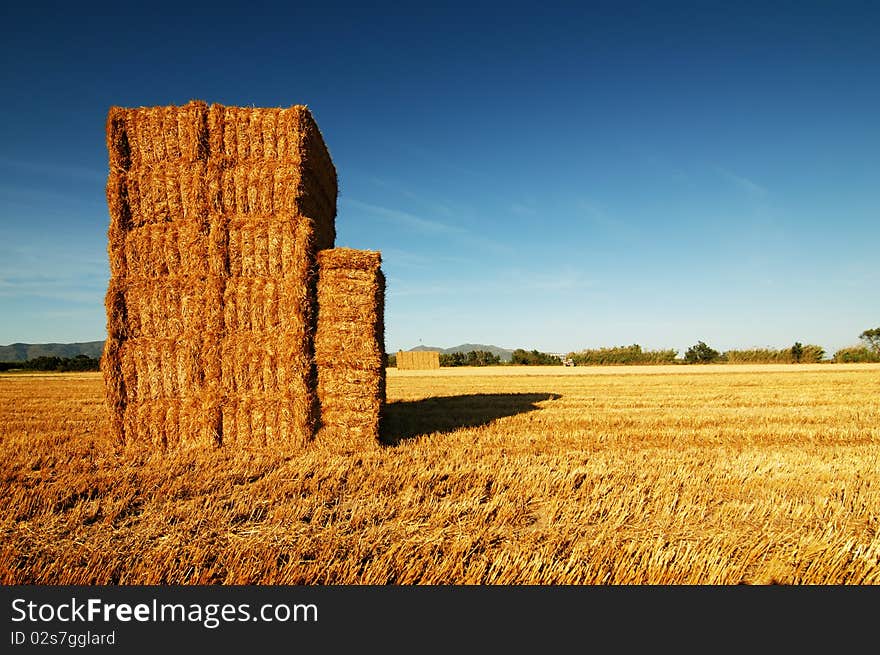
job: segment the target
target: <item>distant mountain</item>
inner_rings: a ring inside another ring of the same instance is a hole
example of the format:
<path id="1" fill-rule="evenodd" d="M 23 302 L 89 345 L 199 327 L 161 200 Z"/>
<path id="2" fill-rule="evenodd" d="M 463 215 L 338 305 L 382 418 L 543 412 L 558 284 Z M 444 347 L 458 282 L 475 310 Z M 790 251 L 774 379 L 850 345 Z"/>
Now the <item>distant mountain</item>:
<path id="1" fill-rule="evenodd" d="M 36 344 L 18 343 L 0 347 L 0 362 L 22 362 L 42 356 L 54 356 L 66 358 L 71 358 L 81 354 L 94 358 L 100 358 L 103 348 L 104 341 L 91 341 L 93 342 Z"/>
<path id="2" fill-rule="evenodd" d="M 427 346 L 419 346 L 409 349 L 412 351 L 435 351 L 446 354 L 458 352 L 466 353 L 472 351 L 486 351 L 499 356 L 502 361 L 511 361 L 513 350 L 491 345 L 466 343 L 460 345 L 448 348 L 433 347 Z"/>

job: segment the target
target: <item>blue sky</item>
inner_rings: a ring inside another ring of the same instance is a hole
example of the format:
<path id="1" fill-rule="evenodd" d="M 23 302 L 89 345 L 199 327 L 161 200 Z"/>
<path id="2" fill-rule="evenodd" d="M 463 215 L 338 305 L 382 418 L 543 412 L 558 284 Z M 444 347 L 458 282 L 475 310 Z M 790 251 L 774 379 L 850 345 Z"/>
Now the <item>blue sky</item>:
<path id="1" fill-rule="evenodd" d="M 109 106 L 182 104 L 194 98 L 231 105 L 310 106 L 340 174 L 336 245 L 382 251 L 387 284 L 386 347 L 391 352 L 421 344 L 448 347 L 467 341 L 557 352 L 626 344 L 683 350 L 701 340 L 720 350 L 816 342 L 830 352 L 857 342 L 860 331 L 880 325 L 880 6 L 876 3 L 645 3 L 461 3 L 362 6 L 252 2 L 244 4 L 66 3 L 5 7 L 0 132 L 0 343 L 91 341 L 106 337 L 103 297 L 108 277 L 104 184 L 108 167 L 103 125 Z"/>

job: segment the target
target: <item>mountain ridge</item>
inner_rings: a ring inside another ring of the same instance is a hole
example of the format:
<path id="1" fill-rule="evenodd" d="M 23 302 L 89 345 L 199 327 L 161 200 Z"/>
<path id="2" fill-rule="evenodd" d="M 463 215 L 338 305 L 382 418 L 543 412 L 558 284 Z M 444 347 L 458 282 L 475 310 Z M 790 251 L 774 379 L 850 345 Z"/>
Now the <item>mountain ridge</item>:
<path id="1" fill-rule="evenodd" d="M 103 350 L 104 340 L 98 341 L 66 343 L 44 343 L 40 344 L 26 343 L 16 343 L 0 346 L 0 362 L 24 362 L 38 357 L 51 356 L 66 358 L 72 358 L 82 354 L 94 358 L 100 358 Z"/>

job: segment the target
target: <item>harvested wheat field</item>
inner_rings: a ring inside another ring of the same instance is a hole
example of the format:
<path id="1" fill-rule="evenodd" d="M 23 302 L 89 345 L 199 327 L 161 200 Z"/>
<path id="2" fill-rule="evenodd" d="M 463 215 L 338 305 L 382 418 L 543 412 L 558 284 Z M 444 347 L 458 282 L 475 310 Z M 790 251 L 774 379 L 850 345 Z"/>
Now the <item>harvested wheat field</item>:
<path id="1" fill-rule="evenodd" d="M 148 452 L 115 454 L 99 374 L 0 375 L 0 457 L 2 476 L 0 580 L 4 584 L 539 584 L 826 584 L 871 585 L 880 583 L 880 364 L 809 366 L 497 367 L 474 370 L 387 371 L 387 402 L 382 447 L 362 451 L 319 445 L 294 456 L 191 450 L 171 456 Z"/>

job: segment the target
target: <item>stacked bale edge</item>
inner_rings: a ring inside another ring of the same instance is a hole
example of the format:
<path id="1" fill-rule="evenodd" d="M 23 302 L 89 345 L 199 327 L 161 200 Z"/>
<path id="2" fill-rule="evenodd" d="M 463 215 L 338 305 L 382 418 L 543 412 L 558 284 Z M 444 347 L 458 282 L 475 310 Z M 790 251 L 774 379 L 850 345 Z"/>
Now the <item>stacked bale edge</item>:
<path id="1" fill-rule="evenodd" d="M 109 159 L 109 171 L 106 190 L 109 211 L 108 244 L 110 279 L 105 300 L 108 338 L 105 343 L 102 365 L 111 429 L 117 442 L 131 448 L 161 449 L 182 444 L 214 445 L 218 440 L 220 424 L 220 337 L 223 323 L 219 303 L 223 293 L 223 275 L 209 266 L 208 237 L 211 231 L 206 181 L 207 131 L 207 104 L 195 100 L 183 106 L 128 108 L 114 107 L 108 112 L 106 133 Z"/>
<path id="2" fill-rule="evenodd" d="M 317 375 L 314 359 L 314 336 L 316 329 L 316 258 L 318 250 L 334 246 L 337 185 L 336 172 L 322 137 L 308 109 L 301 105 L 287 109 L 230 107 L 214 104 L 208 110 L 209 161 L 213 220 L 225 226 L 226 277 L 223 301 L 222 376 L 224 399 L 222 410 L 222 442 L 236 447 L 298 450 L 313 439 L 318 416 Z"/>
<path id="3" fill-rule="evenodd" d="M 318 252 L 318 322 L 315 340 L 315 357 L 318 375 L 318 393 L 321 415 L 320 439 L 323 443 L 362 449 L 379 445 L 380 425 L 385 402 L 386 390 L 384 343 L 384 307 L 385 279 L 381 269 L 381 253 L 374 251 L 363 251 L 346 248 L 337 248 Z"/>
<path id="4" fill-rule="evenodd" d="M 313 339 L 316 318 L 315 259 L 318 249 L 334 246 L 337 176 L 322 137 L 307 108 L 269 109 L 227 107 L 194 101 L 184 106 L 111 108 L 107 120 L 109 229 L 108 247 L 111 275 L 106 298 L 108 336 L 102 363 L 112 431 L 121 444 L 165 447 L 183 443 L 281 446 L 305 443 L 312 438 L 317 408 Z"/>
<path id="5" fill-rule="evenodd" d="M 399 370 L 427 370 L 440 368 L 439 357 L 439 352 L 435 351 L 398 351 L 396 358 L 396 365 Z"/>

